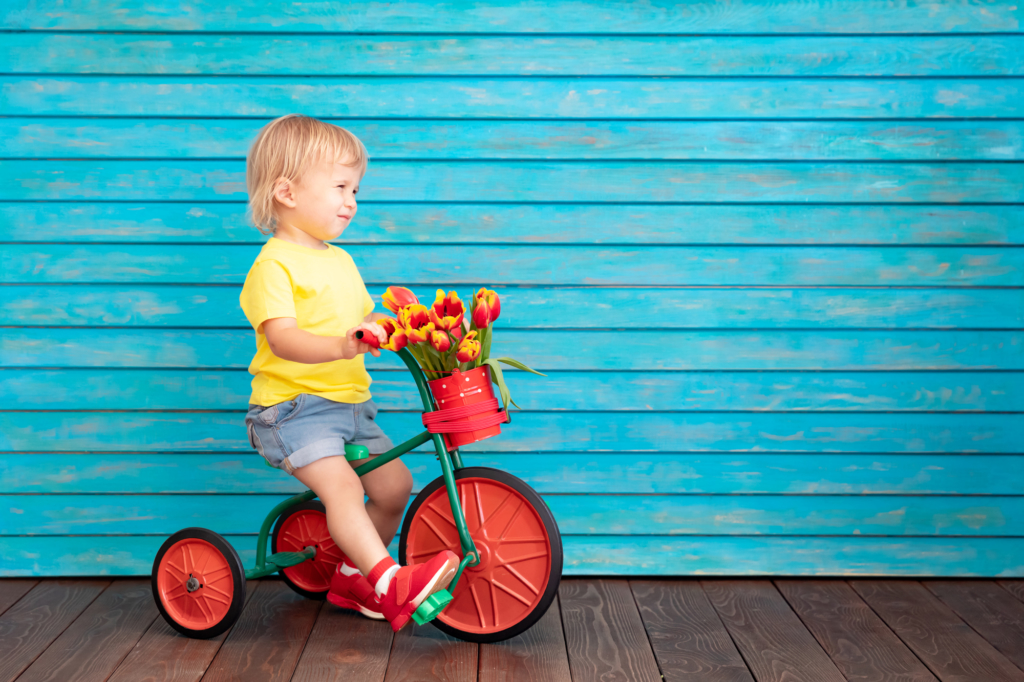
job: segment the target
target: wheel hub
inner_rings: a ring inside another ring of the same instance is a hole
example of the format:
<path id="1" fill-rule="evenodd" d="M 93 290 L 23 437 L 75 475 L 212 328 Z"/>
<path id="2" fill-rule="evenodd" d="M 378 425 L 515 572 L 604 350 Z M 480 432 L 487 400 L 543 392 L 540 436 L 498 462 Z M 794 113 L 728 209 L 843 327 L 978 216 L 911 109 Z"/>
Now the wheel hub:
<path id="1" fill-rule="evenodd" d="M 482 538 L 474 542 L 480 561 L 475 565 L 468 565 L 466 570 L 476 572 L 483 570 L 489 566 L 491 558 L 491 551 L 489 547 L 481 541 Z"/>
<path id="2" fill-rule="evenodd" d="M 190 576 L 186 584 L 186 588 L 189 593 L 195 592 L 200 587 L 200 583 L 194 576 Z"/>

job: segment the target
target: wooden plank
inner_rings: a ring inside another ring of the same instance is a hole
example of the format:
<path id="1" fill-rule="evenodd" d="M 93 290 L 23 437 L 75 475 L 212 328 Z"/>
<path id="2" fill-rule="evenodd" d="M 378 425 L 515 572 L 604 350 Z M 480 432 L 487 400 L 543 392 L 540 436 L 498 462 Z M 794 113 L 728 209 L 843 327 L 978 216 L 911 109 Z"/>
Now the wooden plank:
<path id="1" fill-rule="evenodd" d="M 846 582 L 837 580 L 784 580 L 775 580 L 776 586 L 807 628 L 843 674 L 850 680 L 901 680 L 907 682 L 935 682 L 935 678 L 921 662 L 856 594 Z"/>
<path id="2" fill-rule="evenodd" d="M 582 202 L 833 203 L 1019 203 L 1024 201 L 1024 170 L 1014 162 L 873 163 L 753 162 L 677 161 L 583 161 L 577 162 L 480 160 L 428 161 L 374 160 L 371 176 L 365 182 L 368 201 L 478 201 L 482 195 L 494 202 Z M 0 201 L 44 200 L 205 201 L 246 199 L 243 160 L 38 160 L 0 159 Z"/>
<path id="3" fill-rule="evenodd" d="M 1024 300 L 1016 289 L 916 289 L 682 288 L 495 287 L 504 305 L 495 328 L 548 329 L 628 328 L 636 325 L 636 309 L 644 309 L 645 329 L 707 328 L 712 314 L 715 328 L 815 329 L 854 328 L 1017 329 L 1024 325 Z M 82 285 L 5 286 L 5 307 L 0 313 L 0 324 L 7 326 L 228 327 L 251 328 L 238 303 L 241 285 Z M 368 287 L 381 311 L 387 311 L 380 303 L 383 286 Z M 432 303 L 433 295 L 420 287 L 421 298 Z M 475 284 L 466 290 L 477 291 Z"/>
<path id="4" fill-rule="evenodd" d="M 336 608 L 328 603 L 321 608 L 290 682 L 344 682 L 357 679 L 361 682 L 381 682 L 384 678 L 392 646 L 393 634 L 388 622 L 371 620 L 352 611 Z"/>
<path id="5" fill-rule="evenodd" d="M 607 411 L 827 411 L 860 412 L 883 410 L 893 412 L 961 411 L 1024 412 L 1024 392 L 1020 392 L 1021 373 L 1013 371 L 993 372 L 797 372 L 775 371 L 770 373 L 694 371 L 547 371 L 544 380 L 519 372 L 506 373 L 506 381 L 518 404 L 528 409 Z M 211 410 L 247 407 L 251 394 L 251 375 L 244 370 L 77 368 L 49 369 L 0 368 L 0 410 L 77 409 L 84 406 L 108 410 Z M 422 402 L 406 369 L 373 369 L 372 395 L 379 404 L 391 410 L 422 410 Z M 627 383 L 631 388 L 626 394 L 618 390 Z"/>
<path id="6" fill-rule="evenodd" d="M 0 681 L 9 682 L 20 676 L 50 645 L 97 597 L 111 583 L 103 580 L 57 580 L 53 581 L 42 581 L 17 603 L 0 616 Z M 9 564 L 5 560 L 0 565 L 5 567 Z"/>
<path id="7" fill-rule="evenodd" d="M 308 78 L 296 76 L 94 76 L 0 75 L 5 99 L 0 102 L 1 116 L 135 116 L 158 117 L 274 117 L 298 110 L 315 117 L 479 119 L 825 119 L 1014 118 L 1019 115 L 1024 88 L 1016 78 L 899 79 L 789 78 L 586 78 L 584 88 L 576 77 L 438 78 L 410 76 L 381 77 L 365 76 Z M 447 180 L 431 172 L 433 191 L 444 192 Z M 543 184 L 540 177 L 525 185 L 536 190 Z M 575 177 L 576 164 L 564 179 Z M 492 192 L 504 189 L 488 183 Z M 620 187 L 606 178 L 604 185 Z"/>
<path id="8" fill-rule="evenodd" d="M 719 581 L 702 581 L 702 586 L 750 669 L 759 682 L 775 681 L 842 682 L 846 680 L 790 608 L 771 582 L 754 580 L 723 580 Z"/>
<path id="9" fill-rule="evenodd" d="M 627 582 L 623 580 L 563 580 L 558 588 L 569 663 L 573 680 L 629 680 L 659 682 L 661 678 L 650 643 L 644 634 L 643 623 Z"/>
<path id="10" fill-rule="evenodd" d="M 35 661 L 17 680 L 27 682 L 61 682 L 65 680 L 105 681 L 136 644 L 158 616 L 149 580 L 126 580 L 113 582 Z"/>
<path id="11" fill-rule="evenodd" d="M 940 33 L 1019 32 L 1021 16 L 1017 4 L 1006 0 L 974 4 L 952 4 L 908 5 L 897 0 L 881 0 L 866 5 L 856 0 L 842 0 L 825 3 L 776 2 L 771 4 L 750 0 L 722 4 L 708 0 L 689 3 L 684 7 L 653 5 L 613 5 L 591 0 L 564 6 L 557 4 L 539 14 L 534 3 L 518 0 L 487 3 L 467 13 L 460 5 L 439 6 L 426 0 L 413 0 L 383 11 L 344 7 L 332 8 L 310 0 L 293 1 L 283 17 L 279 5 L 264 0 L 241 7 L 203 0 L 182 6 L 168 0 L 142 4 L 135 0 L 75 0 L 56 7 L 27 4 L 5 12 L 0 27 L 13 30 L 226 31 L 253 32 L 297 31 L 317 33 L 344 32 L 385 32 L 490 33 L 499 28 L 504 33 L 711 33 L 715 34 L 750 33 Z"/>
<path id="12" fill-rule="evenodd" d="M 1001 580 L 996 582 L 1003 588 L 1012 594 L 1020 601 L 1024 602 L 1024 580 Z"/>
<path id="13" fill-rule="evenodd" d="M 516 416 L 513 435 L 489 440 L 485 445 L 488 452 L 584 452 L 679 451 L 682 444 L 687 452 L 749 452 L 954 453 L 1019 454 L 1023 414 L 921 414 L 683 413 L 551 413 L 525 412 Z M 155 452 L 251 452 L 240 413 L 204 413 L 0 412 L 0 452 L 125 452 L 145 450 Z M 381 412 L 376 421 L 397 443 L 422 431 L 420 413 Z M 484 443 L 466 447 L 467 453 L 484 449 Z"/>
<path id="14" fill-rule="evenodd" d="M 669 493 L 713 494 L 930 495 L 972 495 L 982 504 L 992 495 L 1018 495 L 1024 486 L 1024 455 L 935 454 L 903 455 L 886 453 L 854 454 L 726 453 L 631 453 L 625 457 L 617 453 L 499 453 L 475 451 L 463 453 L 466 465 L 498 468 L 520 478 L 540 493 L 664 494 Z M 305 489 L 296 479 L 268 466 L 256 452 L 229 454 L 159 454 L 131 452 L 122 454 L 0 454 L 0 488 L 10 493 L 232 493 L 236 494 L 299 493 Z M 434 454 L 421 453 L 402 456 L 414 479 L 414 493 L 439 476 L 439 465 Z"/>
<path id="15" fill-rule="evenodd" d="M 1024 604 L 1014 599 L 1008 599 L 1005 591 L 992 581 L 948 581 L 923 581 L 924 586 L 941 600 L 978 633 L 1001 653 L 1018 667 L 1024 669 Z"/>
<path id="16" fill-rule="evenodd" d="M 385 682 L 472 682 L 477 679 L 478 663 L 478 645 L 453 638 L 430 625 L 420 626 L 413 621 L 395 635 L 386 671 Z"/>
<path id="17" fill-rule="evenodd" d="M 479 648 L 479 682 L 571 682 L 571 678 L 558 598 L 557 596 L 546 612 L 528 631 L 509 639 L 495 644 L 481 644 Z"/>
<path id="18" fill-rule="evenodd" d="M 903 371 L 918 370 L 1024 370 L 1024 345 L 1021 331 L 881 331 L 843 330 L 776 331 L 744 330 L 642 330 L 622 331 L 503 331 L 494 348 L 542 372 L 554 370 L 672 371 L 709 370 Z M 99 367 L 121 368 L 246 369 L 253 355 L 253 332 L 243 330 L 205 331 L 179 330 L 7 328 L 0 338 L 0 367 L 78 368 Z M 402 368 L 401 360 L 389 352 L 369 359 L 367 370 Z"/>
<path id="19" fill-rule="evenodd" d="M 721 205 L 511 204 L 381 203 L 361 201 L 356 226 L 346 234 L 351 241 L 372 244 L 412 243 L 509 244 L 710 244 L 989 245 L 1024 244 L 1024 206 L 802 205 Z M 66 202 L 0 202 L 0 242 L 252 243 L 261 245 L 265 240 L 246 220 L 244 202 Z M 337 241 L 339 246 L 350 248 L 345 241 Z"/>
<path id="20" fill-rule="evenodd" d="M 589 36 L 445 36 L 315 35 L 293 36 L 214 34 L 171 34 L 158 37 L 134 34 L 59 34 L 30 32 L 9 34 L 0 50 L 0 73 L 112 74 L 386 76 L 725 76 L 1024 76 L 1024 36 L 784 37 L 602 36 L 599 41 Z"/>
<path id="21" fill-rule="evenodd" d="M 204 682 L 217 682 L 228 680 L 235 682 L 277 681 L 284 682 L 290 680 L 300 655 L 319 612 L 324 603 L 307 599 L 292 591 L 282 580 L 263 579 L 259 588 L 254 594 L 239 617 L 202 678 Z"/>
<path id="22" fill-rule="evenodd" d="M 548 494 L 543 497 L 554 515 L 562 535 L 786 535 L 933 536 L 1019 536 L 1024 523 L 1024 496 L 960 497 L 813 495 L 756 496 L 740 495 L 612 495 L 595 493 L 580 495 Z M 205 525 L 222 534 L 242 534 L 253 531 L 254 522 L 287 497 L 276 495 L 153 495 L 49 494 L 37 495 L 0 495 L 0 535 L 170 534 L 183 527 Z"/>
<path id="23" fill-rule="evenodd" d="M 1012 247 L 948 247 L 658 246 L 445 246 L 353 245 L 345 249 L 353 258 L 367 284 L 381 290 L 395 282 L 394 262 L 407 264 L 400 276 L 425 297 L 434 286 L 450 287 L 489 281 L 491 285 L 718 286 L 995 286 L 1024 286 L 1024 250 Z M 130 283 L 205 284 L 242 284 L 261 248 L 254 246 L 180 245 L 170 249 L 163 245 L 51 245 L 17 244 L 3 247 L 1 282 L 11 284 Z M 456 271 L 447 264 L 461 263 Z"/>
<path id="24" fill-rule="evenodd" d="M 163 617 L 157 617 L 144 636 L 115 670 L 107 682 L 199 682 L 230 631 L 207 640 L 193 639 L 179 635 Z M 258 587 L 260 581 L 247 581 L 246 603 Z"/>
<path id="25" fill-rule="evenodd" d="M 20 600 L 26 593 L 36 586 L 39 581 L 32 579 L 2 579 L 0 582 L 0 615 L 1 615 Z"/>
<path id="26" fill-rule="evenodd" d="M 993 682 L 1024 680 L 1024 674 L 929 592 L 918 581 L 874 580 L 853 580 L 849 583 L 867 603 L 942 682 L 971 682 L 981 679 Z"/>
<path id="27" fill-rule="evenodd" d="M 751 674 L 715 611 L 709 603 L 698 581 L 630 581 L 631 588 L 662 675 L 666 682 L 754 682 Z"/>
<path id="28" fill-rule="evenodd" d="M 681 576 L 685 575 L 874 576 L 991 577 L 1016 573 L 1024 561 L 1024 538 L 835 537 L 733 536 L 702 537 L 669 536 L 565 536 L 562 541 L 565 554 L 565 575 Z M 165 536 L 0 536 L 0 577 L 63 575 L 150 575 L 153 558 Z M 248 567 L 254 564 L 256 533 L 227 537 Z M 397 540 L 388 549 L 397 557 Z"/>
<path id="29" fill-rule="evenodd" d="M 608 159 L 692 160 L 895 161 L 968 160 L 1013 161 L 1024 155 L 1024 135 L 1020 121 L 939 121 L 920 122 L 850 121 L 548 121 L 332 120 L 360 138 L 376 159 Z M 70 118 L 40 119 L 28 115 L 0 119 L 0 158 L 245 158 L 250 142 L 268 119 L 227 119 L 119 118 L 115 120 Z M 857 55 L 872 55 L 857 37 Z M 63 35 L 51 37 L 80 40 L 77 36 Z M 91 33 L 89 41 L 102 37 Z M 338 62 L 322 62 L 332 67 Z"/>

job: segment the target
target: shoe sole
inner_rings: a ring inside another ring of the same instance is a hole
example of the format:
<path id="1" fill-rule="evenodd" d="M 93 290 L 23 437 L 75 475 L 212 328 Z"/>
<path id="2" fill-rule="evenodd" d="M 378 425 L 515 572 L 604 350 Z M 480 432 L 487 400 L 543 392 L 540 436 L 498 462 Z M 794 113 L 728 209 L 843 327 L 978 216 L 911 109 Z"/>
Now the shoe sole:
<path id="1" fill-rule="evenodd" d="M 405 619 L 400 627 L 395 632 L 399 631 L 412 620 L 411 616 L 430 595 L 446 588 L 454 577 L 457 569 L 458 563 L 453 566 L 453 560 L 449 559 L 438 571 L 431 580 L 417 596 L 410 603 L 414 606 L 408 613 L 404 615 Z"/>
<path id="2" fill-rule="evenodd" d="M 375 612 L 370 610 L 353 600 L 343 598 L 328 594 L 326 599 L 336 607 L 357 611 L 362 615 L 369 618 L 377 620 L 384 620 L 385 616 L 380 612 Z"/>

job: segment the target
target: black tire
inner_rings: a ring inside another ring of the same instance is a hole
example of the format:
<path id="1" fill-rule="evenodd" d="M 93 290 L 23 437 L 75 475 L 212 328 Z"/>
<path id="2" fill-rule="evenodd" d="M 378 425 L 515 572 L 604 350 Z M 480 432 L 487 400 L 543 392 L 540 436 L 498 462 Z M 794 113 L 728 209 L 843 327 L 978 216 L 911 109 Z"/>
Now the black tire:
<path id="1" fill-rule="evenodd" d="M 280 534 L 282 527 L 296 514 L 303 512 L 315 512 L 323 516 L 326 524 L 326 508 L 320 500 L 311 500 L 292 506 L 280 515 L 275 523 L 271 536 L 270 549 L 271 554 L 283 551 L 293 551 L 293 548 L 283 550 L 279 548 Z M 326 600 L 330 582 L 328 577 L 323 590 L 312 590 L 299 585 L 290 574 L 295 567 L 280 569 L 279 574 L 287 585 L 297 593 L 309 599 L 322 601 Z M 328 556 L 317 542 L 311 540 L 309 544 L 317 546 L 317 554 L 312 561 L 322 561 Z M 330 567 L 331 574 L 338 561 L 332 561 Z"/>
<path id="2" fill-rule="evenodd" d="M 550 570 L 546 587 L 527 615 L 507 628 L 489 632 L 467 632 L 444 622 L 444 611 L 431 622 L 440 630 L 450 635 L 469 642 L 488 643 L 502 641 L 516 636 L 527 630 L 543 616 L 556 596 L 562 572 L 563 556 L 561 538 L 554 516 L 539 494 L 521 480 L 501 470 L 483 467 L 468 467 L 455 472 L 456 481 L 471 478 L 489 479 L 514 489 L 534 510 L 544 527 L 550 547 Z M 399 551 L 399 563 L 406 566 L 410 528 L 420 508 L 436 491 L 444 489 L 444 479 L 440 476 L 423 489 L 413 502 L 406 514 L 401 531 Z M 464 583 L 472 579 L 468 567 L 460 579 L 458 590 Z"/>
<path id="3" fill-rule="evenodd" d="M 207 639 L 219 635 L 232 626 L 242 612 L 246 595 L 245 570 L 239 555 L 230 543 L 220 535 L 207 529 L 194 527 L 184 529 L 172 535 L 162 544 L 154 560 L 151 576 L 151 586 L 158 610 L 171 627 L 182 634 L 194 639 Z M 228 606 L 220 618 L 205 628 L 192 627 L 177 620 L 174 614 L 182 615 L 187 608 L 181 602 L 182 597 L 189 600 L 190 596 L 171 598 L 172 591 L 166 583 L 170 580 L 180 580 L 188 596 L 205 589 L 212 599 L 217 593 L 211 585 L 205 585 L 197 579 L 195 585 L 189 586 L 192 574 L 178 576 L 175 571 L 182 570 L 172 563 L 176 560 L 173 553 L 176 546 L 185 554 L 187 541 L 202 541 L 209 544 L 223 559 L 223 567 L 230 571 L 230 575 L 219 575 L 216 579 L 224 588 L 229 584 L 232 589 L 229 602 L 218 602 Z M 165 585 L 162 593 L 160 583 L 160 569 L 165 557 L 169 552 L 173 552 L 164 566 Z"/>

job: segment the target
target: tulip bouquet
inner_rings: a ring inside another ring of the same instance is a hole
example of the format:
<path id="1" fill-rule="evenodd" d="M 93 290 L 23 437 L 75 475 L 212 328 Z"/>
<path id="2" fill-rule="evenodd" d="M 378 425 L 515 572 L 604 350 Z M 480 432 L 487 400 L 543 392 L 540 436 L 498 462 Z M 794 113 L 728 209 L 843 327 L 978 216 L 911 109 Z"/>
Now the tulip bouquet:
<path id="1" fill-rule="evenodd" d="M 490 366 L 494 383 L 498 385 L 504 404 L 511 402 L 498 362 L 523 370 L 545 376 L 520 362 L 508 357 L 489 358 L 494 322 L 500 315 L 500 299 L 495 291 L 482 288 L 473 295 L 468 316 L 463 302 L 455 291 L 437 290 L 435 302 L 429 307 L 422 304 L 408 288 L 391 286 L 383 294 L 383 304 L 397 317 L 376 320 L 388 335 L 388 341 L 379 347 L 396 352 L 407 347 L 429 379 L 436 379 L 448 376 L 457 369 L 463 372 L 486 365 Z"/>

